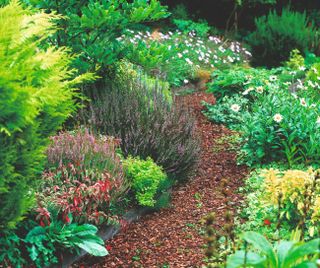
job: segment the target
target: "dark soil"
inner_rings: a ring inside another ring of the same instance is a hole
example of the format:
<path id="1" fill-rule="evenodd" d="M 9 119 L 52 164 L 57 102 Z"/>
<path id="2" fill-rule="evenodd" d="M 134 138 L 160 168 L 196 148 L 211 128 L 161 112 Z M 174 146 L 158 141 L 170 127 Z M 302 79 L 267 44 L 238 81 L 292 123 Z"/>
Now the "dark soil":
<path id="1" fill-rule="evenodd" d="M 188 183 L 173 188 L 172 199 L 170 207 L 149 215 L 130 225 L 112 240 L 106 242 L 106 246 L 111 254 L 103 258 L 86 257 L 71 267 L 143 267 L 147 268 L 158 267 L 164 268 L 187 267 L 200 267 L 204 264 L 205 254 L 205 241 L 203 237 L 204 227 L 200 222 L 208 213 L 213 212 L 217 215 L 216 227 L 220 228 L 223 224 L 226 210 L 234 209 L 238 207 L 242 197 L 237 193 L 237 189 L 242 185 L 242 180 L 247 174 L 246 167 L 236 165 L 236 155 L 234 151 L 228 149 L 228 143 L 223 146 L 219 145 L 219 150 L 216 150 L 215 142 L 225 135 L 229 136 L 233 133 L 223 126 L 210 123 L 201 113 L 202 108 L 201 101 L 214 103 L 213 95 L 202 92 L 197 92 L 193 94 L 179 97 L 179 101 L 185 102 L 188 106 L 192 108 L 197 119 L 197 129 L 202 142 L 201 158 L 195 175 Z M 222 180 L 228 181 L 224 191 L 228 193 L 226 198 L 221 192 L 222 188 L 221 184 Z"/>

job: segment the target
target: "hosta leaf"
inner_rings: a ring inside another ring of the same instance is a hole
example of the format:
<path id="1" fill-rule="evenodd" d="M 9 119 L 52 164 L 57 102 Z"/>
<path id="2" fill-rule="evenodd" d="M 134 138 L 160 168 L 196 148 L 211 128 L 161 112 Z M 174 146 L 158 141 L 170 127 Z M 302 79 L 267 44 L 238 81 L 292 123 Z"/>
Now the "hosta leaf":
<path id="1" fill-rule="evenodd" d="M 108 252 L 105 247 L 97 243 L 93 242 L 83 241 L 84 242 L 76 243 L 75 243 L 78 247 L 84 250 L 90 254 L 94 256 L 104 256 L 108 255 Z"/>

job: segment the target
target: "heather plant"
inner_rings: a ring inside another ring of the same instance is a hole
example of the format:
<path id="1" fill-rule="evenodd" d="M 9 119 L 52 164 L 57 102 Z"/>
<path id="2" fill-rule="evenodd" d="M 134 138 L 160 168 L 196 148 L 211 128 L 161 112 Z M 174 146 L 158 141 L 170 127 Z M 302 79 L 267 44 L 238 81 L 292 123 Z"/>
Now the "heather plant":
<path id="1" fill-rule="evenodd" d="M 40 223 L 46 224 L 50 224 L 50 216 L 47 211 L 49 207 L 53 205 L 59 212 L 59 218 L 68 224 L 71 216 L 76 223 L 83 223 L 90 222 L 98 225 L 116 220 L 113 216 L 110 210 L 111 205 L 116 204 L 128 189 L 128 185 L 124 178 L 120 159 L 116 152 L 118 141 L 110 137 L 101 136 L 97 137 L 91 134 L 87 130 L 81 131 L 79 130 L 74 133 L 61 133 L 57 136 L 51 138 L 52 142 L 47 151 L 48 159 L 48 169 L 43 175 L 41 187 L 37 194 L 38 198 L 37 219 Z"/>
<path id="2" fill-rule="evenodd" d="M 0 9 L 0 91 L 2 96 L 0 102 L 1 111 L 0 122 L 0 229 L 14 227 L 28 210 L 33 202 L 33 190 L 38 181 L 39 175 L 43 166 L 44 152 L 48 136 L 53 134 L 71 114 L 77 107 L 74 100 L 78 95 L 75 86 L 90 77 L 87 75 L 76 77 L 76 70 L 69 68 L 73 58 L 68 54 L 68 50 L 62 47 L 58 49 L 49 45 L 44 49 L 39 45 L 57 30 L 55 23 L 60 17 L 55 15 L 42 12 L 34 13 L 22 7 L 16 0 Z"/>
<path id="3" fill-rule="evenodd" d="M 152 88 L 141 80 L 138 81 L 134 80 L 128 82 L 126 87 L 119 87 L 116 83 L 110 86 L 107 90 L 96 92 L 95 100 L 89 104 L 90 108 L 82 113 L 87 115 L 86 116 L 91 126 L 97 131 L 120 138 L 121 142 L 120 146 L 125 157 L 130 155 L 134 157 L 139 156 L 143 159 L 150 157 L 160 166 L 161 166 L 171 179 L 173 177 L 179 180 L 187 179 L 194 167 L 197 161 L 199 149 L 199 142 L 194 132 L 195 128 L 194 120 L 188 111 L 180 105 L 168 101 L 167 97 L 163 95 L 163 91 L 160 84 L 154 84 Z"/>
<path id="4" fill-rule="evenodd" d="M 168 179 L 162 168 L 156 165 L 153 160 L 149 156 L 145 161 L 137 158 L 128 157 L 124 162 L 124 166 L 126 174 L 130 181 L 137 201 L 139 205 L 145 206 L 154 207 L 156 203 L 155 199 L 157 194 L 160 194 L 164 186 L 168 184 Z"/>

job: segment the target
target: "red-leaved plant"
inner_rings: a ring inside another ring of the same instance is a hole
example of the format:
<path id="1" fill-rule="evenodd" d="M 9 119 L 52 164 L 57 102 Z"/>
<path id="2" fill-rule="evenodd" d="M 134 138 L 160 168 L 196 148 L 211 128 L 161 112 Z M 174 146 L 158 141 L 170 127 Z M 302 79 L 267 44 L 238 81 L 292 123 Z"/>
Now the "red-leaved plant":
<path id="1" fill-rule="evenodd" d="M 127 190 L 128 186 L 124 178 L 120 158 L 117 156 L 116 151 L 119 141 L 113 138 L 104 136 L 96 137 L 87 130 L 78 130 L 72 133 L 70 132 L 64 132 L 51 138 L 52 142 L 47 151 L 48 163 L 47 169 L 43 175 L 43 181 L 38 196 L 38 201 L 39 207 L 37 210 L 39 214 L 37 217 L 41 224 L 50 222 L 46 207 L 51 206 L 59 210 L 59 215 L 65 223 L 71 222 L 70 216 L 76 222 L 80 223 L 89 222 L 98 225 L 115 219 L 110 212 L 110 205 L 118 202 Z"/>

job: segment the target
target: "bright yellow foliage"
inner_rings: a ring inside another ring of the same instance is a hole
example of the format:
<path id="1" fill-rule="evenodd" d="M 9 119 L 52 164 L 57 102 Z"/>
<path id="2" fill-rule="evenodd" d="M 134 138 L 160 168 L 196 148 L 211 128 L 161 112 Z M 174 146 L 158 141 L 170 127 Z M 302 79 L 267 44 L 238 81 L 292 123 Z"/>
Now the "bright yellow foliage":
<path id="1" fill-rule="evenodd" d="M 298 213 L 302 214 L 307 202 L 310 202 L 306 205 L 310 206 L 311 220 L 313 222 L 320 219 L 320 178 L 316 178 L 316 171 L 310 168 L 308 171 L 296 170 L 288 170 L 283 172 L 278 170 L 273 169 L 265 170 L 262 174 L 265 180 L 264 179 L 265 194 L 264 199 L 266 203 L 276 205 L 280 202 L 282 206 L 290 205 L 291 207 L 295 207 Z"/>

